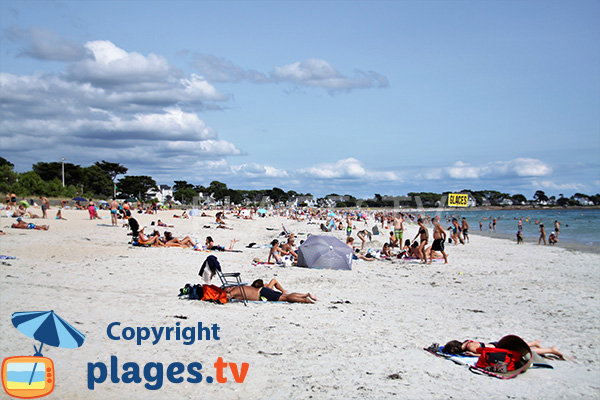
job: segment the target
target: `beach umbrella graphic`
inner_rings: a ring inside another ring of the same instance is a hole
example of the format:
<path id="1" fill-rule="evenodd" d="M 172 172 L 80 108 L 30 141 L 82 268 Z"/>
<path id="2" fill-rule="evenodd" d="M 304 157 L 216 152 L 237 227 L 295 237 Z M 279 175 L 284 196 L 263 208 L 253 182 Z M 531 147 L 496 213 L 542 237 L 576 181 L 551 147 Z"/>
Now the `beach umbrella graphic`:
<path id="1" fill-rule="evenodd" d="M 35 356 L 43 356 L 41 351 L 44 344 L 56 347 L 65 348 L 76 348 L 81 346 L 85 340 L 85 336 L 63 319 L 56 314 L 52 311 L 18 312 L 13 313 L 11 319 L 14 326 L 22 333 L 41 342 L 39 349 L 34 345 L 36 351 Z M 32 378 L 35 372 L 35 363 L 31 378 Z"/>
<path id="2" fill-rule="evenodd" d="M 258 208 L 257 213 L 262 214 L 268 213 L 267 212 L 267 210 L 263 208 L 260 209 L 259 210 Z"/>
<path id="3" fill-rule="evenodd" d="M 86 201 L 88 200 L 82 197 L 76 197 L 71 200 L 76 201 Z"/>

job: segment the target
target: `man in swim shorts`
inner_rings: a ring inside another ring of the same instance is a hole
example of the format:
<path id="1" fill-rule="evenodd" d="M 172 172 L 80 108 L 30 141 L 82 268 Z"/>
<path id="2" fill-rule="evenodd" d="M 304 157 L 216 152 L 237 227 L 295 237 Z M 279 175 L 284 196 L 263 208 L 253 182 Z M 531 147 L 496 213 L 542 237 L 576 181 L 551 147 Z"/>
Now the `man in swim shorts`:
<path id="1" fill-rule="evenodd" d="M 435 216 L 431 220 L 434 228 L 433 235 L 434 240 L 430 250 L 437 251 L 441 252 L 444 258 L 446 265 L 448 262 L 447 255 L 444 250 L 444 242 L 446 238 L 446 234 L 444 230 Z"/>
<path id="2" fill-rule="evenodd" d="M 19 216 L 16 223 L 12 224 L 12 228 L 22 229 L 39 230 L 48 230 L 50 226 L 46 225 L 36 225 L 32 223 L 27 223 L 24 221 Z"/>
<path id="3" fill-rule="evenodd" d="M 296 293 L 288 293 L 282 290 L 281 292 L 274 290 L 270 286 L 275 281 L 276 285 L 274 283 L 273 287 L 279 286 L 280 289 L 284 289 L 274 279 L 266 286 L 259 286 L 262 284 L 262 280 L 257 280 L 250 286 L 244 286 L 242 291 L 242 287 L 235 287 L 230 289 L 227 294 L 229 299 L 234 299 L 243 300 L 245 294 L 248 301 L 269 301 L 278 302 L 301 303 L 307 303 L 312 304 L 318 299 L 309 293 L 304 294 Z"/>
<path id="4" fill-rule="evenodd" d="M 113 198 L 110 204 L 110 208 L 111 220 L 112 226 L 117 226 L 118 224 L 118 218 L 117 218 L 119 206 L 115 198 Z"/>
<path id="5" fill-rule="evenodd" d="M 47 211 L 49 203 L 49 200 L 43 196 L 40 196 L 41 203 L 41 207 L 42 213 L 43 213 L 42 218 L 47 218 Z"/>
<path id="6" fill-rule="evenodd" d="M 394 233 L 396 240 L 397 238 L 398 243 L 402 243 L 403 241 L 403 227 L 404 217 L 402 213 L 398 213 L 397 217 L 394 218 Z"/>

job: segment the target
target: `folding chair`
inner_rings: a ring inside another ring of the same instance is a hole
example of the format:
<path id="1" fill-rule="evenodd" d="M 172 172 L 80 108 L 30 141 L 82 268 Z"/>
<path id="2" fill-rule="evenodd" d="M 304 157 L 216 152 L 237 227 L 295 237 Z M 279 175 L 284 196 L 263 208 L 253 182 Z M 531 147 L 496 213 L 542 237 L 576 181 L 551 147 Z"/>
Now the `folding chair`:
<path id="1" fill-rule="evenodd" d="M 246 307 L 247 305 L 247 298 L 244 287 L 248 284 L 241 281 L 240 273 L 223 273 L 221 269 L 219 268 L 215 270 L 217 274 L 222 283 L 220 287 L 222 293 L 225 289 L 233 287 L 240 287 L 242 294 L 242 301 Z"/>

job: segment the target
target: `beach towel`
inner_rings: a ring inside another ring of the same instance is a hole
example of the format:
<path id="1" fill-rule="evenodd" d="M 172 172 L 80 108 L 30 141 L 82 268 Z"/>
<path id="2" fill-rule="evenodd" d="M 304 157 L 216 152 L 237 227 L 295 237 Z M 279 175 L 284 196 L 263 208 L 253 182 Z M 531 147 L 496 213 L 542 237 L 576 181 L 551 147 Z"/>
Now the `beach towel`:
<path id="1" fill-rule="evenodd" d="M 459 355 L 444 353 L 444 347 L 435 342 L 424 350 L 438 357 L 446 359 L 451 361 L 458 365 L 466 367 L 473 373 L 491 376 L 500 379 L 511 379 L 531 368 L 538 368 L 553 369 L 553 367 L 543 358 L 536 353 L 532 351 L 522 339 L 513 335 L 503 337 L 498 343 L 498 346 L 508 347 L 508 350 L 512 350 L 520 352 L 522 356 L 520 361 L 514 371 L 500 372 L 490 371 L 476 366 L 479 356 Z"/>

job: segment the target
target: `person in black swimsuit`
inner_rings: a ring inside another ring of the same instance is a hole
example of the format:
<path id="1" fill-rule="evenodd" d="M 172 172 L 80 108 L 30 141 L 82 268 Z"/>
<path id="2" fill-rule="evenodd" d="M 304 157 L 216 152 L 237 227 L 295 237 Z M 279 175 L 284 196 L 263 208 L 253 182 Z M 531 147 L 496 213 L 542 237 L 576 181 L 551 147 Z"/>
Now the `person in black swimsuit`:
<path id="1" fill-rule="evenodd" d="M 498 342 L 485 343 L 472 340 L 461 341 L 453 340 L 447 343 L 444 347 L 444 352 L 450 354 L 460 354 L 470 356 L 480 356 L 477 352 L 477 348 L 496 347 Z M 531 342 L 527 342 L 527 344 L 531 349 L 539 355 L 553 355 L 558 357 L 563 360 L 564 358 L 563 354 L 554 346 L 549 348 L 542 347 L 538 339 Z"/>
<path id="2" fill-rule="evenodd" d="M 428 240 L 428 232 L 427 228 L 423 225 L 423 221 L 420 217 L 417 221 L 420 228 L 417 234 L 413 240 L 417 240 L 415 239 L 420 236 L 420 244 L 418 248 L 419 256 L 419 257 L 423 263 L 426 263 L 426 257 L 424 249 L 427 244 Z"/>
<path id="3" fill-rule="evenodd" d="M 268 301 L 296 303 L 307 303 L 311 304 L 318 300 L 310 293 L 303 294 L 299 293 L 288 293 L 274 278 L 265 287 L 263 281 L 259 279 L 253 282 L 252 286 L 244 286 L 244 290 L 247 300 L 252 301 Z M 243 299 L 243 293 L 241 287 L 234 287 L 228 291 L 228 298 L 233 299 Z M 281 289 L 281 291 L 275 290 L 273 288 Z"/>

